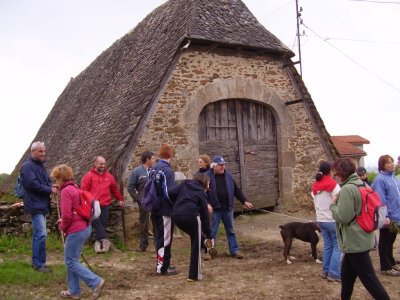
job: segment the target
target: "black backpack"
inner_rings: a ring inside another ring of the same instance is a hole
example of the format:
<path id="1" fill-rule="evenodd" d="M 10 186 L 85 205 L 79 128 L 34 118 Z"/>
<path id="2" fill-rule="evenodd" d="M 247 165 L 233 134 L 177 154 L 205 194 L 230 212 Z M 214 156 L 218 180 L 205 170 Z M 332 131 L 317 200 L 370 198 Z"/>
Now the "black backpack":
<path id="1" fill-rule="evenodd" d="M 146 211 L 150 211 L 157 210 L 160 206 L 161 199 L 169 199 L 166 182 L 166 177 L 163 171 L 161 170 L 151 170 L 149 173 L 148 179 L 144 186 L 143 197 L 140 202 L 142 208 Z"/>
<path id="2" fill-rule="evenodd" d="M 14 193 L 17 198 L 22 199 L 24 198 L 26 192 L 23 186 L 23 182 L 22 179 L 21 174 L 20 174 L 17 179 L 16 184 L 14 188 Z"/>

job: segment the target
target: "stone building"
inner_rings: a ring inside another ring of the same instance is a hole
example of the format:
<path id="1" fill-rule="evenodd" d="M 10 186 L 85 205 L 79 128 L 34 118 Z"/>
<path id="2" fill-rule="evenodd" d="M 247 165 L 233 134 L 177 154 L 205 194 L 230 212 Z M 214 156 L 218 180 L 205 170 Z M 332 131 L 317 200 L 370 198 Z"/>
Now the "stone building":
<path id="1" fill-rule="evenodd" d="M 296 205 L 300 195 L 308 195 L 309 183 L 313 178 L 319 160 L 336 158 L 337 154 L 329 135 L 309 93 L 292 62 L 293 52 L 259 23 L 241 0 L 170 0 L 156 9 L 133 29 L 98 56 L 92 63 L 67 85 L 34 139 L 46 142 L 48 150 L 47 165 L 49 169 L 62 162 L 72 166 L 78 180 L 91 166 L 94 155 L 104 155 L 123 191 L 131 168 L 139 164 L 140 154 L 147 149 L 157 152 L 162 143 L 170 143 L 176 152 L 172 162 L 173 168 L 189 177 L 197 170 L 197 156 L 202 153 L 223 155 L 235 177 L 249 199 L 258 207 Z M 15 178 L 23 161 L 29 154 L 28 149 L 10 178 Z"/>

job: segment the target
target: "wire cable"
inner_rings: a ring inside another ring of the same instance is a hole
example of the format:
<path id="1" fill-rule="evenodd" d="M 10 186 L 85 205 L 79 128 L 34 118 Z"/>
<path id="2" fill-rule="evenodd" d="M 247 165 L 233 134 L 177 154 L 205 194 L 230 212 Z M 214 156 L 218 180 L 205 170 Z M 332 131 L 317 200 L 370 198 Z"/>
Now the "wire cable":
<path id="1" fill-rule="evenodd" d="M 260 20 L 263 20 L 268 17 L 280 11 L 281 10 L 282 10 L 295 1 L 296 0 L 292 0 L 284 4 L 280 7 L 272 11 L 266 15 L 261 18 Z"/>
<path id="2" fill-rule="evenodd" d="M 400 2 L 398 1 L 384 1 L 368 0 L 347 0 L 350 1 L 365 2 L 377 3 L 382 4 L 400 4 Z"/>
<path id="3" fill-rule="evenodd" d="M 346 38 L 330 37 L 326 37 L 325 40 L 339 40 L 344 41 L 361 42 L 369 43 L 386 44 L 400 44 L 400 42 L 386 41 L 367 40 L 361 39 L 354 39 Z"/>
<path id="4" fill-rule="evenodd" d="M 328 40 L 317 33 L 309 27 L 303 22 L 302 25 L 306 27 L 309 30 L 315 35 L 334 49 L 351 61 L 370 74 L 393 89 L 399 92 L 400 92 L 400 88 L 397 87 L 392 84 L 380 76 L 371 71 L 358 62 L 357 61 L 329 42 Z"/>

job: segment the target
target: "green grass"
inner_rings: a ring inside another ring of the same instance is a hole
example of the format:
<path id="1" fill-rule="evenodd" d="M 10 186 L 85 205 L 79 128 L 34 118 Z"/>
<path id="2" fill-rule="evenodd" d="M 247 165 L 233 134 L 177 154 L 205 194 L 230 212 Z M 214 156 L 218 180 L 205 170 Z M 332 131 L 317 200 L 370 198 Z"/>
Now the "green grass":
<path id="1" fill-rule="evenodd" d="M 51 265 L 52 273 L 41 273 L 34 270 L 28 262 L 24 261 L 7 261 L 0 264 L 0 285 L 5 284 L 19 285 L 19 288 L 23 284 L 24 286 L 29 285 L 50 285 L 55 280 L 61 281 L 65 280 L 66 272 L 64 265 Z"/>
<path id="2" fill-rule="evenodd" d="M 2 235 L 0 237 L 0 253 L 6 255 L 24 254 L 28 254 L 31 250 L 31 245 L 32 244 L 28 243 L 28 238 L 14 237 Z"/>
<path id="3" fill-rule="evenodd" d="M 23 237 L 19 237 L 3 235 L 0 235 L 0 253 L 6 256 L 21 254 L 30 255 L 31 253 L 31 235 L 27 235 Z M 46 245 L 47 251 L 63 251 L 63 247 L 62 242 L 60 236 L 54 234 L 50 234 L 47 236 Z"/>
<path id="4" fill-rule="evenodd" d="M 31 299 L 54 299 L 61 289 L 65 289 L 66 276 L 66 268 L 63 262 L 63 255 L 64 251 L 62 241 L 60 235 L 56 234 L 49 234 L 47 237 L 47 254 L 52 258 L 53 262 L 48 265 L 52 271 L 51 273 L 42 273 L 34 270 L 31 265 L 31 245 L 32 237 L 30 233 L 23 236 L 14 236 L 0 235 L 0 299 L 4 299 L 11 300 L 16 299 L 20 300 Z M 98 271 L 96 260 L 90 259 L 98 254 L 94 252 L 92 244 L 88 243 L 84 245 L 83 254 L 87 261 L 96 272 Z M 116 248 L 122 250 L 127 249 L 120 238 L 117 238 L 112 240 Z M 105 260 L 111 260 L 115 254 L 110 252 L 101 256 Z M 80 262 L 84 263 L 83 258 Z M 37 298 L 39 294 L 41 298 Z"/>
<path id="5" fill-rule="evenodd" d="M 123 239 L 119 236 L 114 236 L 111 241 L 114 246 L 119 250 L 122 251 L 127 251 L 128 249 L 128 248 L 124 243 Z"/>

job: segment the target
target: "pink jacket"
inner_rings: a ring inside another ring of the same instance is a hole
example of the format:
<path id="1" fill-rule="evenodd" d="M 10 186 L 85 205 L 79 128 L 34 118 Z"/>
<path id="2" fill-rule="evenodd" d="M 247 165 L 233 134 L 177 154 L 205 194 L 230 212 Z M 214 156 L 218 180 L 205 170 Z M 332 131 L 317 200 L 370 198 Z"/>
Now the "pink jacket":
<path id="1" fill-rule="evenodd" d="M 112 174 L 106 171 L 100 174 L 95 167 L 85 174 L 82 180 L 81 185 L 81 189 L 88 191 L 93 195 L 95 199 L 99 200 L 101 207 L 109 206 L 111 203 L 114 196 L 119 202 L 123 201 L 123 197 L 118 188 L 115 179 Z"/>
<path id="2" fill-rule="evenodd" d="M 61 220 L 62 218 L 61 226 L 61 230 L 66 234 L 68 234 L 84 230 L 88 227 L 89 223 L 81 217 L 78 214 L 74 213 L 74 207 L 78 206 L 80 202 L 80 198 L 78 189 L 73 185 L 73 181 L 68 181 L 61 186 Z"/>

